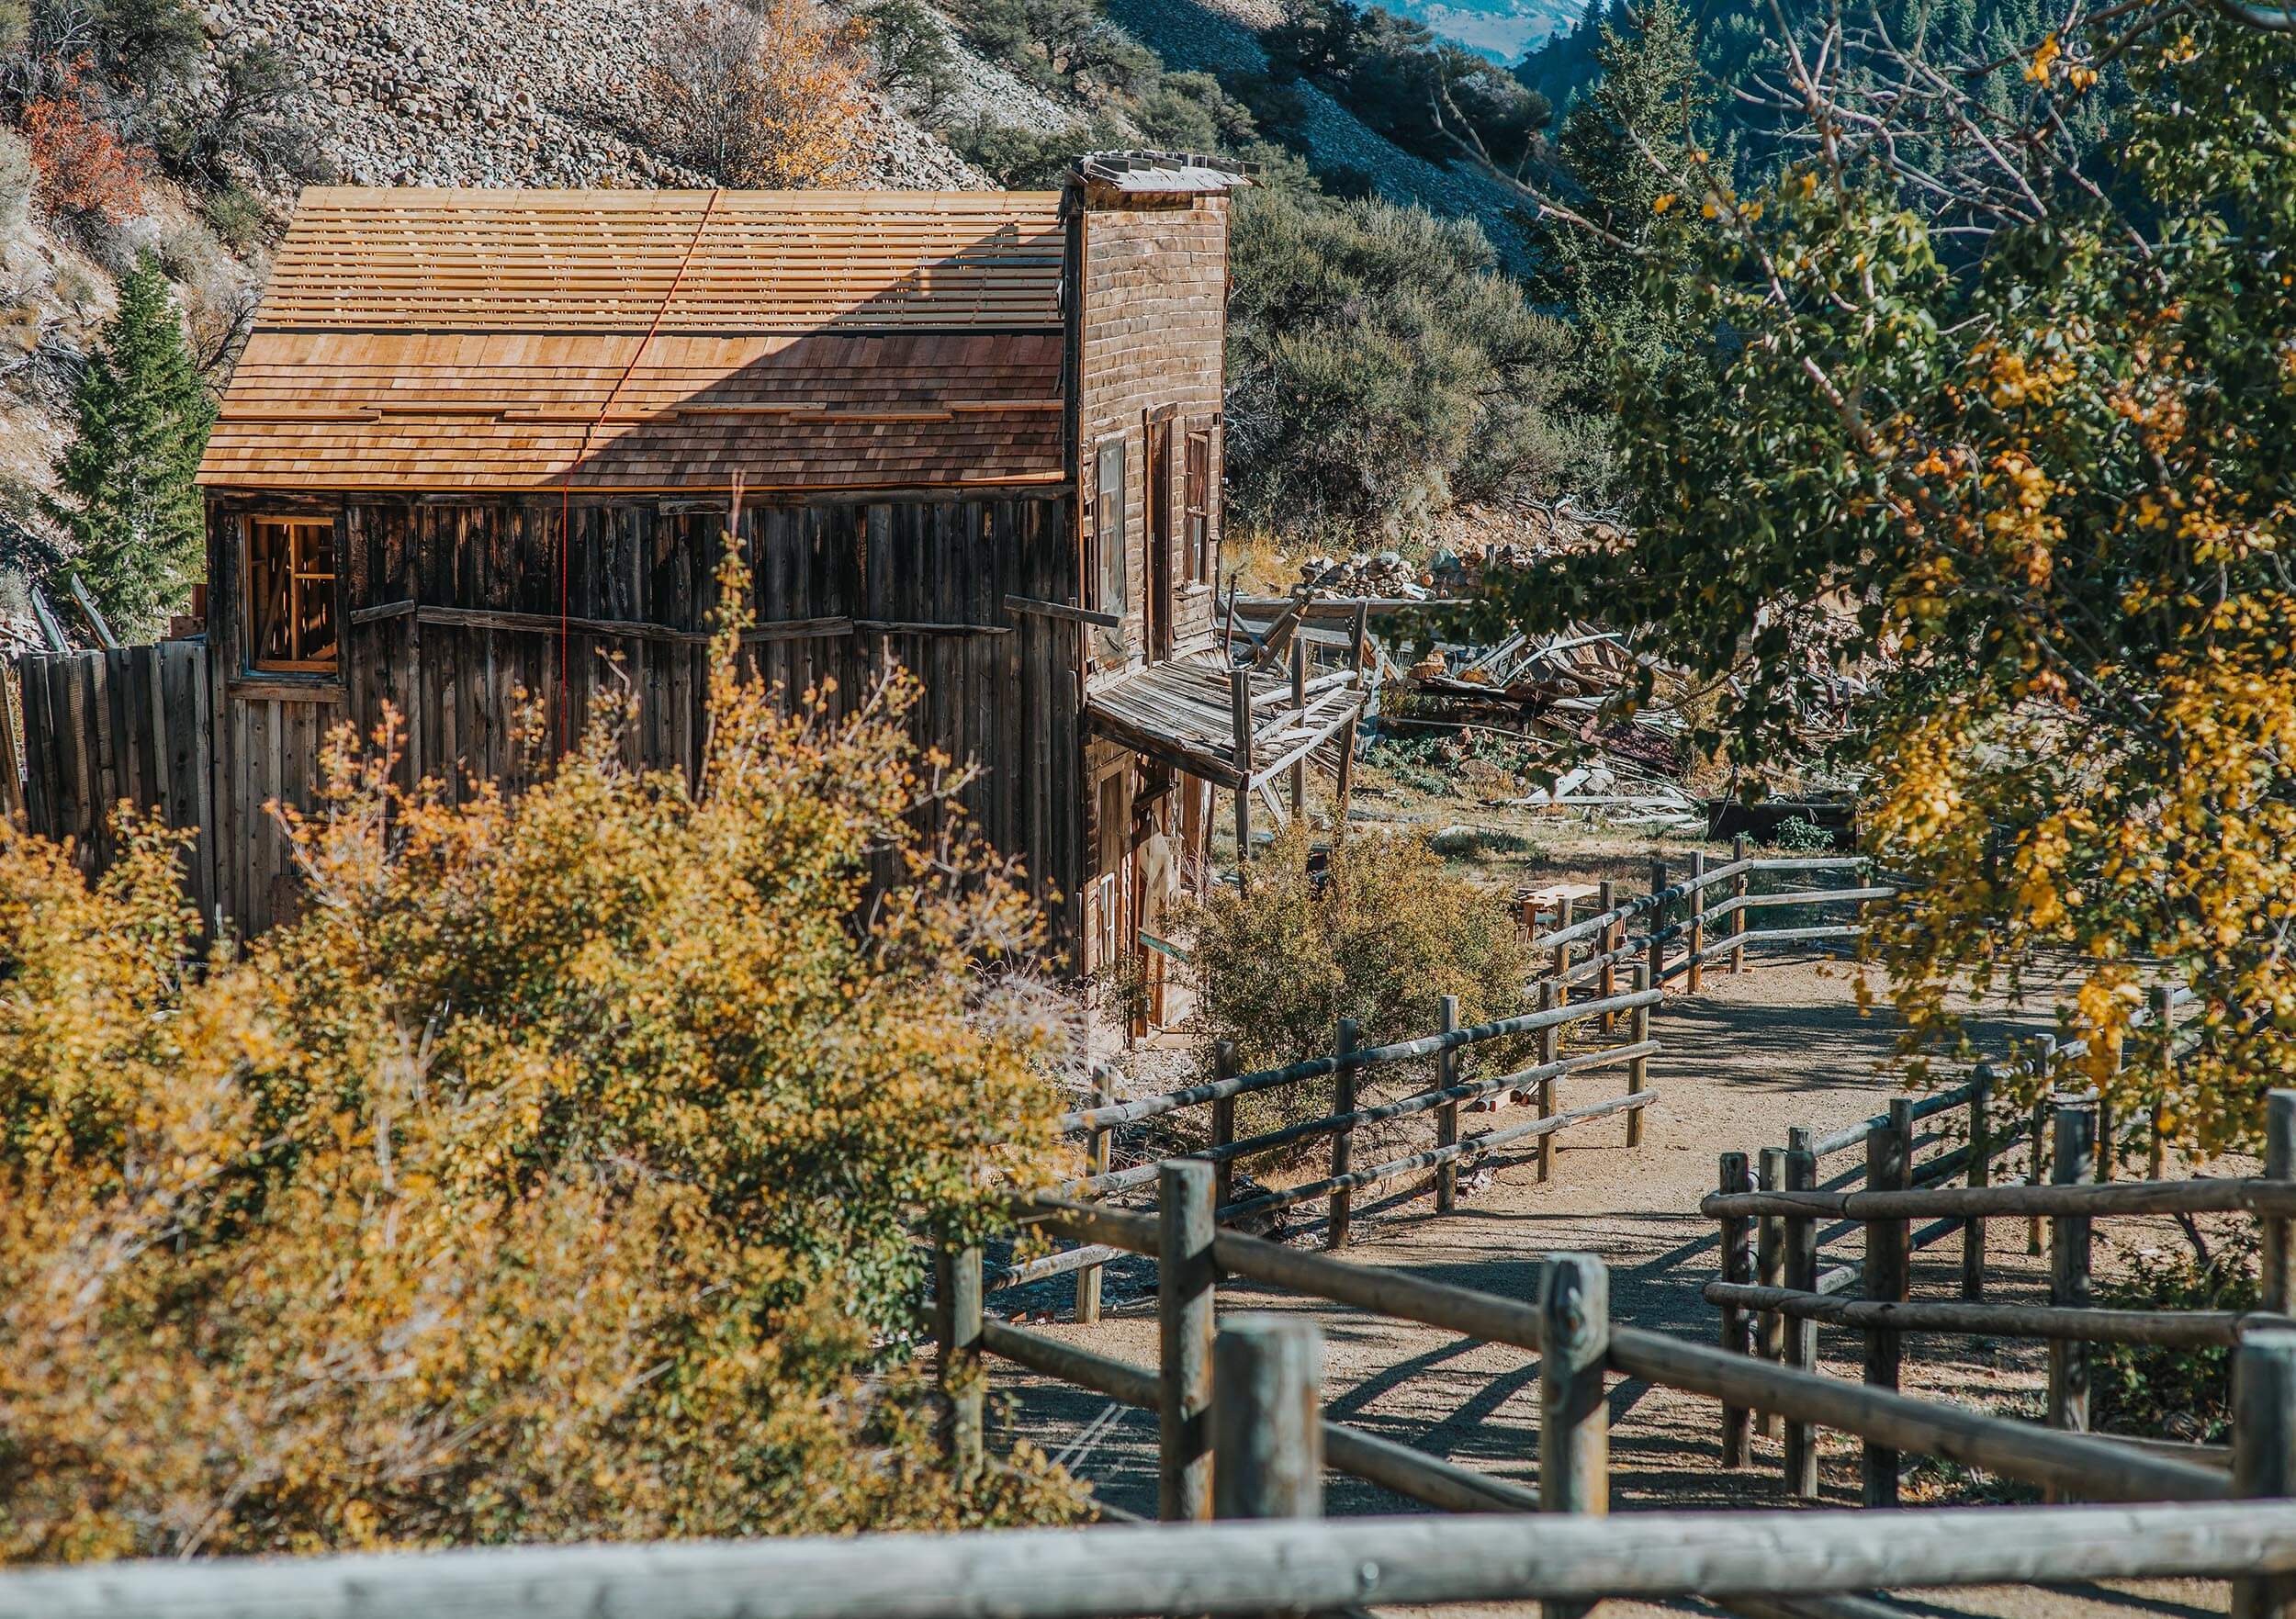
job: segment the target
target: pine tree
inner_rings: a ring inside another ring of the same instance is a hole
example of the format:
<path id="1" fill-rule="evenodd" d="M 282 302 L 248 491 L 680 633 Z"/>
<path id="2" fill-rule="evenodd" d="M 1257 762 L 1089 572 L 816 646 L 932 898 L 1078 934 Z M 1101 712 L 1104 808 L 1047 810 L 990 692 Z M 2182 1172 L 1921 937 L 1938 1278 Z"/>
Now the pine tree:
<path id="1" fill-rule="evenodd" d="M 1676 335 L 1650 278 L 1654 267 L 1642 251 L 1663 195 L 1675 184 L 1666 171 L 1705 141 L 1715 91 L 1701 64 L 1694 28 L 1675 0 L 1649 0 L 1630 12 L 1625 29 L 1604 23 L 1596 53 L 1602 75 L 1571 107 L 1556 142 L 1558 163 L 1571 184 L 1570 206 L 1625 247 L 1564 220 L 1542 220 L 1536 237 L 1541 261 L 1533 283 L 1538 296 L 1570 308 L 1597 332 L 1605 354 L 1647 362 L 1675 344 Z"/>
<path id="2" fill-rule="evenodd" d="M 101 332 L 76 395 L 77 435 L 61 463 L 52 512 L 75 541 L 73 565 L 118 634 L 141 635 L 156 632 L 168 613 L 181 607 L 204 565 L 202 509 L 194 479 L 216 412 L 193 364 L 166 279 L 155 256 L 146 251 L 120 282 L 118 311 Z"/>

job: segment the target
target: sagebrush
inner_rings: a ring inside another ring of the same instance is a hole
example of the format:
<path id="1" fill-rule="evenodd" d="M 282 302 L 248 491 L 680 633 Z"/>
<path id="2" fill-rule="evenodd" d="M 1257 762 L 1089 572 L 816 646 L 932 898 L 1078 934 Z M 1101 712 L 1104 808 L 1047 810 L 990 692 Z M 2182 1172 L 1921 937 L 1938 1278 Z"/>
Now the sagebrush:
<path id="1" fill-rule="evenodd" d="M 1251 862 L 1244 888 L 1218 887 L 1182 915 L 1199 999 L 1199 1031 L 1207 1062 L 1217 1041 L 1232 1040 L 1243 1071 L 1274 1067 L 1331 1051 L 1337 1019 L 1353 1017 L 1367 1046 L 1424 1034 L 1437 1029 L 1443 995 L 1458 995 L 1463 1027 L 1527 1009 L 1530 950 L 1499 899 L 1471 880 L 1450 872 L 1426 838 L 1414 836 L 1355 834 L 1331 855 L 1327 870 L 1311 870 L 1309 839 L 1296 824 Z M 1238 1118 L 1245 1132 L 1330 1112 L 1332 1086 L 1326 1080 L 1243 1097 Z M 1500 1041 L 1474 1049 L 1472 1066 L 1491 1066 L 1521 1052 L 1522 1041 Z"/>
<path id="2" fill-rule="evenodd" d="M 702 781 L 625 766 L 610 714 L 521 796 L 396 785 L 392 725 L 366 751 L 338 734 L 316 812 L 285 816 L 306 895 L 301 918 L 243 950 L 200 955 L 178 881 L 176 836 L 129 817 L 126 858 L 91 886 L 56 845 L 0 829 L 0 1557 L 41 1560 L 772 1533 L 1064 1519 L 1077 1509 L 1074 1490 L 1029 1453 L 977 1479 L 951 1475 L 901 1351 L 918 1308 L 923 1232 L 985 1230 L 1005 1194 L 1058 1173 L 1050 1090 L 1033 1068 L 1059 1033 L 1021 976 L 979 971 L 1032 947 L 1037 919 L 996 860 L 953 836 L 926 841 L 911 826 L 929 769 L 903 736 L 898 683 L 840 722 L 816 692 L 784 715 L 771 691 L 737 673 L 731 624 L 717 642 Z M 910 874 L 858 920 L 869 861 L 888 849 Z"/>

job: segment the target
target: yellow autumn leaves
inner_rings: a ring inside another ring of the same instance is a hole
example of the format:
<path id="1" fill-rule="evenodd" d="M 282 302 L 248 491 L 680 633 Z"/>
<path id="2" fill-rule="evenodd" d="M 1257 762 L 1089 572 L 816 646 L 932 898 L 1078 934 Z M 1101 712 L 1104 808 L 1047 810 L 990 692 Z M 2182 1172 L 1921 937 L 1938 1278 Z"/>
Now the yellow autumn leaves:
<path id="1" fill-rule="evenodd" d="M 703 785 L 630 770 L 603 725 L 515 803 L 481 792 L 459 805 L 393 785 L 387 754 L 338 747 L 322 812 L 289 823 L 310 884 L 305 916 L 238 956 L 202 957 L 180 896 L 170 835 L 137 825 L 128 858 L 94 889 L 48 844 L 0 833 L 0 1557 L 49 1559 L 1046 1521 L 1075 1511 L 1073 1490 L 1023 1453 L 1020 1473 L 950 1478 L 896 1347 L 912 1326 L 920 1228 L 987 1221 L 1000 1189 L 1056 1173 L 1049 1088 L 1034 1068 L 1057 1032 L 974 970 L 1030 941 L 1032 913 L 993 862 L 962 840 L 917 831 L 934 767 L 903 740 L 898 687 L 839 719 L 822 698 L 790 715 L 733 665 L 733 624 L 720 642 Z M 853 921 L 872 849 L 940 873 L 891 894 L 869 927 Z"/>

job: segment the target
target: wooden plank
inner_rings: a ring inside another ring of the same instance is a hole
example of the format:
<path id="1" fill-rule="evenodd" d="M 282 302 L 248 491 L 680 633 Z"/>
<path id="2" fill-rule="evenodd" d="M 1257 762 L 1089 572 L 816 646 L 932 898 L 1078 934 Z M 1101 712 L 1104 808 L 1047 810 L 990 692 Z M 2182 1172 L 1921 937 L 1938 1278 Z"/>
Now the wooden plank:
<path id="1" fill-rule="evenodd" d="M 2234 1344 L 2248 1332 L 2296 1328 L 2296 1319 L 2267 1311 L 2155 1311 L 1915 1300 L 1896 1302 L 1851 1299 L 1793 1288 L 1708 1283 L 1704 1290 L 1708 1301 L 1848 1327 L 1885 1326 L 1896 1332 L 1926 1332 L 2060 1339 L 2077 1342 L 2137 1344 L 2185 1348 Z"/>
<path id="2" fill-rule="evenodd" d="M 1123 622 L 1120 615 L 1014 594 L 1007 594 L 1003 599 L 1003 606 L 1008 611 L 1101 628 L 1120 628 Z"/>
<path id="3" fill-rule="evenodd" d="M 659 1619 L 1117 1619 L 1154 1613 L 1250 1613 L 1440 1603 L 1851 1592 L 1912 1584 L 1940 1587 L 2296 1572 L 2296 1501 L 2200 1506 L 1946 1509 L 1894 1518 L 1885 1536 L 1859 1512 L 1444 1515 L 917 1535 L 769 1538 L 745 1541 L 471 1548 L 444 1553 L 130 1562 L 0 1572 L 0 1619 L 186 1619 L 231 1613 L 293 1613 L 300 1619 L 366 1619 L 378 1605 L 434 1619 L 550 1619 L 570 1613 L 640 1613 Z"/>

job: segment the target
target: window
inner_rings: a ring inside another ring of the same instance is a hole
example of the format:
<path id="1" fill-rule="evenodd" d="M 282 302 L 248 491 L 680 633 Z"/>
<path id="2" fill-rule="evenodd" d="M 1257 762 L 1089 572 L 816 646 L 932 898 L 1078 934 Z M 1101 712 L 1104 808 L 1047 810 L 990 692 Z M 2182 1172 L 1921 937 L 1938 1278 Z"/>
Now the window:
<path id="1" fill-rule="evenodd" d="M 1120 438 L 1102 443 L 1097 452 L 1095 503 L 1098 548 L 1097 606 L 1099 611 L 1123 614 L 1129 606 L 1126 550 L 1125 443 Z"/>
<path id="2" fill-rule="evenodd" d="M 1211 527 L 1211 431 L 1207 428 L 1192 430 L 1187 435 L 1185 467 L 1185 524 L 1183 541 L 1185 576 L 1190 583 L 1210 582 L 1213 567 Z"/>
<path id="3" fill-rule="evenodd" d="M 332 673 L 338 664 L 333 528 L 332 519 L 250 518 L 246 550 L 248 661 L 251 669 L 268 671 Z"/>

